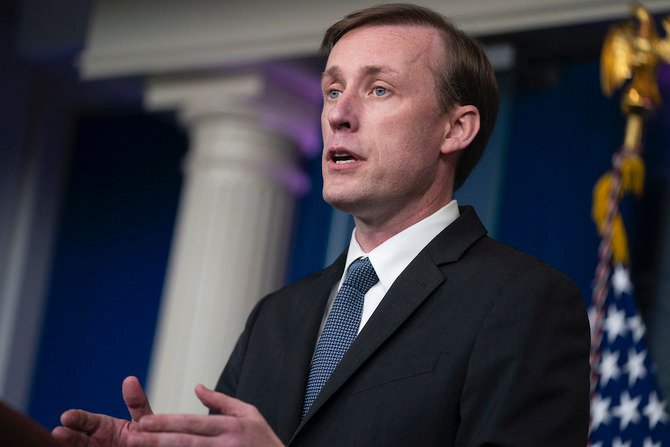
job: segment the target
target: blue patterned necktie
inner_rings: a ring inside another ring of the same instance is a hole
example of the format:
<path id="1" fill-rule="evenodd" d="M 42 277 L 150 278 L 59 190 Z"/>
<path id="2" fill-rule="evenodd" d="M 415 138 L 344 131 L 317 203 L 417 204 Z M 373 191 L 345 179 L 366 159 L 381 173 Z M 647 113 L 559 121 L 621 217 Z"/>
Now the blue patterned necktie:
<path id="1" fill-rule="evenodd" d="M 335 368 L 351 345 L 357 334 L 361 319 L 364 300 L 364 296 L 371 287 L 378 282 L 378 277 L 368 258 L 357 258 L 349 267 L 344 281 L 334 300 L 331 310 L 327 317 L 325 325 L 316 347 L 310 368 L 303 406 L 302 417 L 306 415 L 317 396 Z"/>

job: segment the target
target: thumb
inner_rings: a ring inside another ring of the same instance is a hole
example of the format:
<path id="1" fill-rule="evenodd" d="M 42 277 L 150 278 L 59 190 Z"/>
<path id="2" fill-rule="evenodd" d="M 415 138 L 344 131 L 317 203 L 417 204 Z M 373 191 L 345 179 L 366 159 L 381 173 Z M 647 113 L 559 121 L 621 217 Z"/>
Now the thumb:
<path id="1" fill-rule="evenodd" d="M 129 376 L 123 381 L 122 388 L 122 394 L 125 403 L 131 416 L 132 422 L 138 422 L 142 416 L 153 414 L 146 395 L 137 378 L 133 376 Z"/>
<path id="2" fill-rule="evenodd" d="M 198 384 L 195 389 L 195 393 L 199 400 L 207 407 L 212 410 L 218 410 L 223 415 L 227 415 L 237 417 L 242 417 L 247 414 L 251 406 L 244 402 L 222 393 L 211 390 L 201 384 Z"/>

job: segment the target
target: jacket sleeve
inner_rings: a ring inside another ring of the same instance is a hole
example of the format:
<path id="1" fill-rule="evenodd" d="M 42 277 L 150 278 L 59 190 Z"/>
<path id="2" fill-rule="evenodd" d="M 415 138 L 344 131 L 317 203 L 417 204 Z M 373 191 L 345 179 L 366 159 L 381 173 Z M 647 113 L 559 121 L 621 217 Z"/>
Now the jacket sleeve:
<path id="1" fill-rule="evenodd" d="M 460 401 L 462 420 L 458 431 L 456 446 L 504 446 L 583 447 L 587 441 L 589 413 L 589 365 L 590 333 L 583 300 L 575 285 L 568 279 L 554 270 L 539 265 L 508 279 L 497 297 L 493 300 L 474 344 Z"/>

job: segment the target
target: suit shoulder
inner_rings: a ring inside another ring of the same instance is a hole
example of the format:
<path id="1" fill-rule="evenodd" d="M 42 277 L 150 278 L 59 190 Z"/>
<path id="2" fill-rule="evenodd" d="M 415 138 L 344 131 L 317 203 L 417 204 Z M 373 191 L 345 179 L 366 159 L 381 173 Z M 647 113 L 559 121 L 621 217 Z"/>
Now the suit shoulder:
<path id="1" fill-rule="evenodd" d="M 568 282 L 574 285 L 572 280 L 562 272 L 533 255 L 526 253 L 506 244 L 496 241 L 489 237 L 485 236 L 476 242 L 463 256 L 464 261 L 483 263 L 486 267 L 486 272 L 490 274 L 495 274 L 495 273 L 515 276 L 519 274 L 528 274 L 551 278 Z"/>
<path id="2" fill-rule="evenodd" d="M 568 276 L 536 257 L 505 244 L 496 241 L 488 237 L 483 237 L 471 246 L 456 264 L 461 264 L 458 268 L 467 274 L 469 284 L 479 284 L 475 289 L 485 289 L 490 292 L 481 296 L 488 296 L 492 303 L 501 300 L 508 302 L 518 302 L 531 308 L 537 305 L 541 306 L 553 301 L 564 306 L 568 306 L 585 313 L 585 302 L 578 287 Z"/>

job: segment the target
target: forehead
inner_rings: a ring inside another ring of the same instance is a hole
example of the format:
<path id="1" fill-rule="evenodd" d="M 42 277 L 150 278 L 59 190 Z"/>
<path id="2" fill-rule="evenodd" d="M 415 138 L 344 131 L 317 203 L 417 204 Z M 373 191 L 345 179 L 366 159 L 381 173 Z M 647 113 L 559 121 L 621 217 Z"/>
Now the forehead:
<path id="1" fill-rule="evenodd" d="M 416 69 L 416 65 L 423 65 L 428 69 L 445 56 L 439 30 L 428 26 L 418 25 L 367 25 L 347 32 L 334 46 L 328 58 L 327 67 L 336 66 L 345 68 L 363 65 L 386 65 Z"/>

